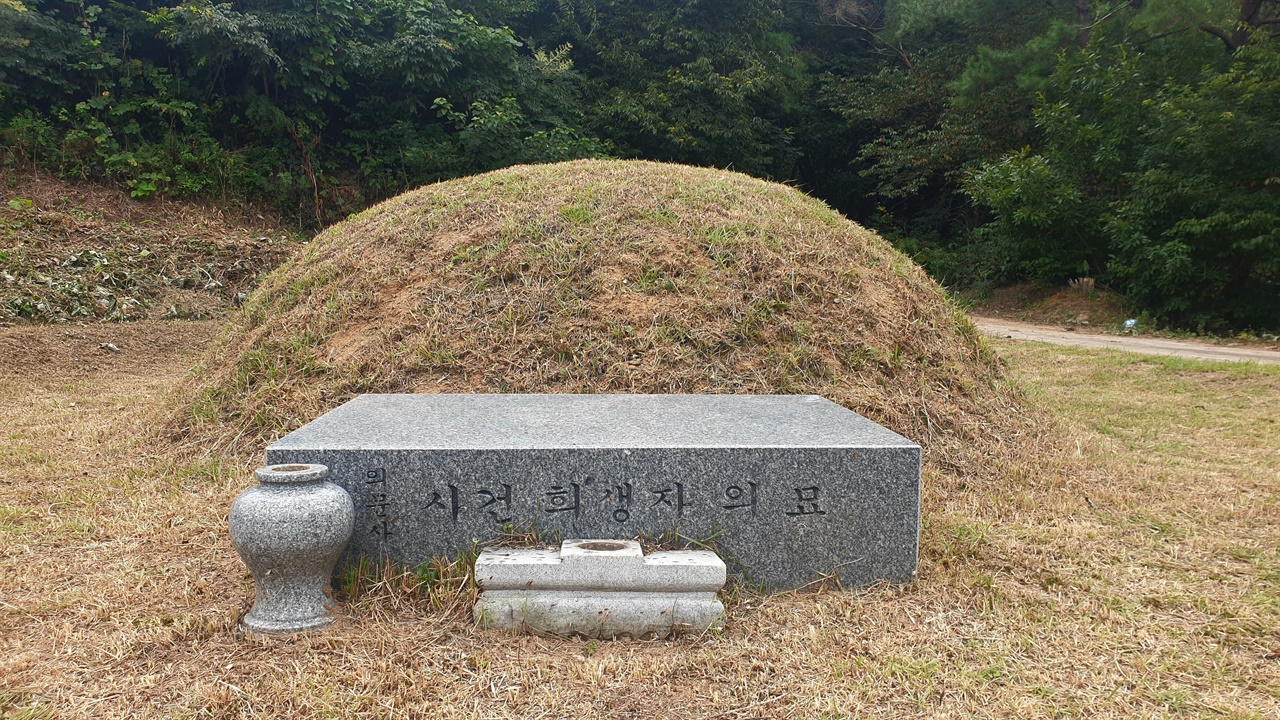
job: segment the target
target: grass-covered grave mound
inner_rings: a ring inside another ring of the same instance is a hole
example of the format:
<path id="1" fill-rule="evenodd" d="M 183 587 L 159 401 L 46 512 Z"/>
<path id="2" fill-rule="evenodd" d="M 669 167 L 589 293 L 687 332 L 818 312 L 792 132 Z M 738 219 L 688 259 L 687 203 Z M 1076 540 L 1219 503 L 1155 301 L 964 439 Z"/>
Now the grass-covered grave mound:
<path id="1" fill-rule="evenodd" d="M 216 451 L 256 455 L 265 444 L 360 393 L 812 393 L 827 397 L 924 445 L 929 466 L 952 476 L 1024 431 L 998 365 L 969 320 L 919 267 L 877 236 L 793 188 L 730 172 L 637 161 L 580 161 L 517 167 L 424 187 L 377 205 L 321 233 L 263 281 L 189 380 L 168 428 L 182 443 Z"/>

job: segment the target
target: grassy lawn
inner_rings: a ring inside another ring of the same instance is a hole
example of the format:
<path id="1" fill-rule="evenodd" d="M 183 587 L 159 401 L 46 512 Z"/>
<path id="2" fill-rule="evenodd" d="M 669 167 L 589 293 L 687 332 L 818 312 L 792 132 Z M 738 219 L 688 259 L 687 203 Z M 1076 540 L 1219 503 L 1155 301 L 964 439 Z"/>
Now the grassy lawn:
<path id="1" fill-rule="evenodd" d="M 600 642 L 488 635 L 470 625 L 471 591 L 460 582 L 427 583 L 395 572 L 347 591 L 340 625 L 319 635 L 294 638 L 246 638 L 234 629 L 252 596 L 252 583 L 226 537 L 226 512 L 234 496 L 251 482 L 249 468 L 187 448 L 176 461 L 153 432 L 165 394 L 189 368 L 199 344 L 192 341 L 106 374 L 74 366 L 17 370 L 0 354 L 0 718 L 31 717 L 679 717 L 683 718 L 1000 717 L 1280 717 L 1280 367 L 1177 361 L 1121 353 L 997 342 L 997 349 L 1031 401 L 1053 415 L 1061 440 L 1022 439 L 1039 458 L 955 488 L 926 480 L 920 581 L 911 587 L 761 596 L 731 591 L 724 633 L 667 642 Z"/>

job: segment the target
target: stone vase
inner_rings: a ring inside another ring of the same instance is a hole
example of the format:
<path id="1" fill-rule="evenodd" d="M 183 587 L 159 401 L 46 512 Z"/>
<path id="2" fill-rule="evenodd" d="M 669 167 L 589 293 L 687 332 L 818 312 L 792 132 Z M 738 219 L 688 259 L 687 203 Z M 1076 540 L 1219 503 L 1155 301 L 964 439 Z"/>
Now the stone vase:
<path id="1" fill-rule="evenodd" d="M 353 501 L 344 489 L 327 481 L 328 469 L 325 465 L 291 464 L 259 468 L 255 474 L 260 484 L 241 493 L 232 504 L 229 517 L 231 540 L 255 579 L 256 601 L 241 626 L 248 631 L 271 633 L 297 632 L 321 627 L 332 622 L 329 582 L 336 562 L 352 534 L 355 514 Z"/>

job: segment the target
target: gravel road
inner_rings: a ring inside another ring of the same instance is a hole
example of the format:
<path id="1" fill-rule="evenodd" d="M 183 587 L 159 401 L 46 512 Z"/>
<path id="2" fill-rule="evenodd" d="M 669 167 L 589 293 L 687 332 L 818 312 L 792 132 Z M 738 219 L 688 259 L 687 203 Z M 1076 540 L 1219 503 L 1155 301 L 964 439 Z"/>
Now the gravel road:
<path id="1" fill-rule="evenodd" d="M 974 316 L 974 321 L 982 332 L 992 336 L 1090 348 L 1106 348 L 1138 353 L 1217 361 L 1254 362 L 1265 364 L 1280 364 L 1280 351 L 1257 346 L 1224 346 L 1181 340 L 1121 335 L 1108 335 L 1069 331 L 1007 320 Z"/>

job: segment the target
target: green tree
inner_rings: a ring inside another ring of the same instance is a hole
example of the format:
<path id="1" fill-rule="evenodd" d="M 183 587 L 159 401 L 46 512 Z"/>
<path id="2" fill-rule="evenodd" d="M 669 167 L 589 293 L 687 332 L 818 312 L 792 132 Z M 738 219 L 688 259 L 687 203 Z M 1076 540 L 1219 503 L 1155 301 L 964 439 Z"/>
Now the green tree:
<path id="1" fill-rule="evenodd" d="M 1214 328 L 1280 325 L 1280 209 L 1276 171 L 1280 163 L 1280 44 L 1255 28 L 1249 41 L 1226 56 L 1212 35 L 1183 20 L 1184 31 L 1144 37 L 1133 24 L 1118 38 L 1095 37 L 1088 48 L 1063 60 L 1052 75 L 1034 113 L 1044 140 L 1035 152 L 1028 149 L 985 163 L 970 174 L 966 188 L 994 217 L 976 235 L 975 252 L 1004 259 L 1004 280 L 1031 276 L 1051 283 L 1086 274 L 1102 278 L 1158 317 L 1180 325 Z"/>
<path id="2" fill-rule="evenodd" d="M 1150 115 L 1137 132 L 1141 151 L 1128 178 L 1129 188 L 1105 218 L 1113 254 L 1107 266 L 1108 276 L 1142 306 L 1183 325 L 1217 327 L 1280 327 L 1280 43 L 1271 40 L 1239 46 L 1228 69 L 1195 82 L 1169 83 L 1149 103 Z"/>
<path id="3" fill-rule="evenodd" d="M 205 0 L 172 6 L 147 0 L 121 0 L 107 4 L 37 0 L 30 9 L 6 1 L 0 12 L 0 118 L 8 145 L 29 160 L 74 177 L 111 177 L 131 187 L 136 195 L 217 193 L 233 196 L 268 196 L 294 208 L 303 221 L 317 222 L 408 186 L 522 161 L 598 155 L 609 152 L 608 145 L 583 132 L 579 97 L 583 83 L 563 52 L 547 53 L 529 47 L 508 27 L 487 25 L 445 0 Z M 493 15 L 516 11 L 517 4 L 490 2 L 479 8 Z"/>
<path id="4" fill-rule="evenodd" d="M 787 35 L 775 30 L 782 17 L 777 0 L 564 0 L 552 12 L 562 41 L 572 43 L 574 64 L 592 79 L 587 111 L 588 127 L 631 155 L 693 164 L 729 167 L 767 177 L 790 177 L 797 158 L 787 120 L 808 82 Z"/>
<path id="5" fill-rule="evenodd" d="M 863 139 L 855 163 L 861 175 L 873 183 L 866 191 L 874 203 L 874 213 L 865 218 L 926 266 L 934 276 L 948 283 L 970 283 L 991 273 L 967 245 L 971 230 L 981 219 L 961 185 L 966 171 L 1002 153 L 1036 142 L 1036 130 L 1031 118 L 1035 82 L 1013 82 L 1013 75 L 1029 77 L 1048 71 L 1034 67 L 978 81 L 965 68 L 980 61 L 991 65 L 995 50 L 979 56 L 983 48 L 1021 48 L 1048 32 L 1049 38 L 1022 55 L 1057 59 L 1054 50 L 1041 46 L 1063 42 L 1059 34 L 1049 32 L 1070 8 L 1066 5 L 1031 4 L 1009 0 L 932 1 L 900 0 L 886 3 L 886 26 L 877 34 L 883 63 L 874 73 L 828 78 L 826 98 L 832 109 L 845 119 L 852 134 Z"/>

